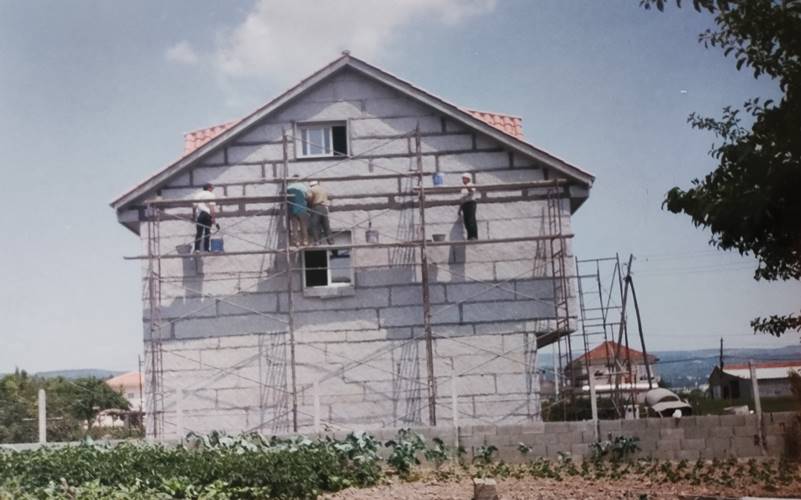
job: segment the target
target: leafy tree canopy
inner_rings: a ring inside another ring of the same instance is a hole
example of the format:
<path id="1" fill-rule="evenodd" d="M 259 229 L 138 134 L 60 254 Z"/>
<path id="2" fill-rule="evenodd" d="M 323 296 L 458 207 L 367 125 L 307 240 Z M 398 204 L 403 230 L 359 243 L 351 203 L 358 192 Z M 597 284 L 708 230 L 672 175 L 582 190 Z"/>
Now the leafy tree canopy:
<path id="1" fill-rule="evenodd" d="M 717 168 L 702 179 L 693 179 L 689 189 L 673 188 L 667 193 L 664 204 L 670 212 L 688 214 L 695 225 L 707 228 L 712 232 L 711 243 L 721 249 L 753 255 L 760 261 L 754 279 L 784 280 L 801 278 L 801 0 L 691 0 L 695 9 L 713 14 L 716 27 L 699 34 L 699 40 L 704 46 L 722 49 L 725 56 L 734 58 L 737 69 L 749 69 L 755 78 L 768 77 L 776 81 L 782 94 L 778 102 L 757 97 L 748 100 L 741 109 L 726 106 L 720 119 L 691 115 L 687 120 L 694 128 L 713 132 L 721 143 L 713 145 L 710 155 L 718 161 Z M 801 331 L 801 314 L 772 316 L 753 320 L 752 327 L 757 331 L 779 336 L 790 330 Z M 645 8 L 664 9 L 666 0 L 640 0 Z M 747 117 L 750 128 L 743 126 L 743 117 Z M 681 8 L 681 0 L 675 2 Z"/>
<path id="2" fill-rule="evenodd" d="M 19 371 L 0 377 L 0 443 L 21 442 L 33 442 L 37 440 L 38 424 L 38 391 L 43 388 L 46 392 L 48 425 L 47 423 L 48 441 L 67 441 L 81 438 L 90 431 L 97 415 L 100 411 L 111 408 L 128 409 L 130 405 L 125 398 L 102 381 L 95 378 L 81 378 L 72 380 L 31 376 L 24 371 Z"/>

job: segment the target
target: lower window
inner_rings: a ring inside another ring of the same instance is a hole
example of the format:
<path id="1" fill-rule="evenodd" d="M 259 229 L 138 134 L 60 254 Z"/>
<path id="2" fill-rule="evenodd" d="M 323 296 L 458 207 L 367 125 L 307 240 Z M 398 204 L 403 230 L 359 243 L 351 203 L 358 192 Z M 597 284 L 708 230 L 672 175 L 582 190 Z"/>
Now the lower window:
<path id="1" fill-rule="evenodd" d="M 353 287 L 353 271 L 350 246 L 351 242 L 351 236 L 350 231 L 338 232 L 333 235 L 334 246 L 341 246 L 341 248 L 326 250 L 308 250 L 304 252 L 303 262 L 304 282 L 304 288 L 337 287 Z"/>

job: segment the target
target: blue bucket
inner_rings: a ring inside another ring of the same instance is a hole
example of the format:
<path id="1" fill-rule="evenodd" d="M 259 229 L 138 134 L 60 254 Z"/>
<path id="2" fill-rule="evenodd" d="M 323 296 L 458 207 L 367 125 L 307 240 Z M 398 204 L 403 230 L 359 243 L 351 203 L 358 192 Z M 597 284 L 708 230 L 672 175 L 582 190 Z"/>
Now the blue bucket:
<path id="1" fill-rule="evenodd" d="M 224 252 L 224 242 L 222 238 L 214 238 L 210 239 L 210 252 Z"/>
<path id="2" fill-rule="evenodd" d="M 440 186 L 444 184 L 444 176 L 441 172 L 437 172 L 433 174 L 433 185 L 436 186 Z"/>

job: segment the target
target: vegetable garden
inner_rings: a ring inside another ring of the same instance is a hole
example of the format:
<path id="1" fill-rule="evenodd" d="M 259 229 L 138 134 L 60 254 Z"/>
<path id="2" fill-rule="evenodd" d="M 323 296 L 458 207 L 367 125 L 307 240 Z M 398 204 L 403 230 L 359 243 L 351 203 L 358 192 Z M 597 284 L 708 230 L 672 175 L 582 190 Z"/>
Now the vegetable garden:
<path id="1" fill-rule="evenodd" d="M 624 491 L 646 487 L 645 494 L 666 487 L 705 493 L 787 494 L 801 491 L 801 476 L 798 465 L 782 460 L 729 460 L 674 462 L 635 457 L 638 448 L 636 438 L 615 437 L 592 446 L 592 456 L 581 461 L 563 453 L 556 461 L 528 457 L 531 448 L 523 442 L 519 446 L 521 464 L 508 464 L 496 458 L 496 449 L 490 445 L 475 449 L 469 462 L 464 449 L 453 449 L 439 439 L 428 440 L 405 428 L 393 439 L 382 444 L 366 433 L 351 433 L 341 440 L 325 437 L 313 440 L 302 437 L 287 439 L 269 438 L 256 434 L 233 436 L 214 434 L 207 436 L 190 435 L 185 445 L 173 447 L 132 442 L 110 445 L 87 442 L 78 446 L 19 451 L 0 451 L 0 499 L 76 498 L 85 499 L 113 498 L 118 499 L 185 498 L 220 499 L 249 498 L 316 498 L 322 495 L 344 498 L 404 497 L 403 488 L 408 488 L 408 499 L 421 496 L 440 498 L 440 493 L 421 493 L 421 489 L 441 488 L 443 497 L 470 498 L 466 489 L 472 477 L 493 477 L 512 489 L 510 498 L 528 498 L 514 493 L 563 488 L 556 496 L 576 496 L 578 484 L 596 489 L 619 485 Z M 465 490 L 465 494 L 453 497 L 453 492 Z"/>

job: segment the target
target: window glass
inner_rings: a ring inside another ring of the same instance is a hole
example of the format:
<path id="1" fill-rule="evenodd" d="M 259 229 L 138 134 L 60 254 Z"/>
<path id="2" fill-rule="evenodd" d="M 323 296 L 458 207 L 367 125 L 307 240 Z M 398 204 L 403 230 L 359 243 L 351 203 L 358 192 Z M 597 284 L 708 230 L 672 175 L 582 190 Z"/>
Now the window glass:
<path id="1" fill-rule="evenodd" d="M 300 127 L 300 149 L 302 157 L 335 156 L 346 156 L 348 152 L 347 129 L 345 125 L 311 125 Z"/>
<path id="2" fill-rule="evenodd" d="M 341 246 L 341 248 L 326 250 L 309 250 L 304 252 L 304 283 L 306 287 L 335 287 L 352 286 L 353 280 L 353 271 L 351 253 L 351 249 L 346 247 L 351 244 L 351 235 L 349 231 L 337 232 L 333 235 L 335 246 Z"/>

